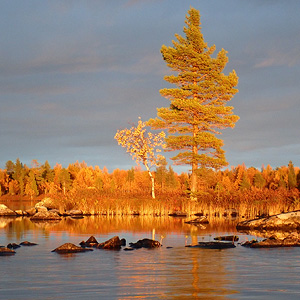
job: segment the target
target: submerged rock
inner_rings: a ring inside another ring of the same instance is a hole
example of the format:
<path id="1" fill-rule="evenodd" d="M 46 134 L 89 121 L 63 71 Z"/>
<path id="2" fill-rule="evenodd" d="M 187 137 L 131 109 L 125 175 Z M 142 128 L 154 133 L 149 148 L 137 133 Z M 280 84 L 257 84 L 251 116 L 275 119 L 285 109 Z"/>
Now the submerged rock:
<path id="1" fill-rule="evenodd" d="M 13 250 L 6 247 L 0 247 L 0 256 L 14 255 L 16 252 Z"/>
<path id="2" fill-rule="evenodd" d="M 27 241 L 23 241 L 25 242 L 21 242 L 20 245 L 23 246 L 33 246 L 38 245 L 38 244 L 31 242 Z"/>
<path id="3" fill-rule="evenodd" d="M 237 230 L 291 230 L 300 229 L 300 211 L 294 211 L 292 212 L 284 213 L 262 218 L 250 220 L 243 221 L 238 223 L 237 226 Z"/>
<path id="4" fill-rule="evenodd" d="M 0 204 L 0 216 L 15 216 L 17 215 L 13 210 L 9 209 L 6 205 L 2 204 Z"/>
<path id="5" fill-rule="evenodd" d="M 122 242 L 118 236 L 116 236 L 102 243 L 99 243 L 97 246 L 98 249 L 102 249 L 117 250 L 121 249 L 122 243 Z"/>
<path id="6" fill-rule="evenodd" d="M 135 249 L 144 248 L 156 248 L 161 247 L 161 246 L 160 242 L 150 239 L 146 238 L 142 240 L 138 240 L 136 243 L 129 243 L 130 247 Z"/>
<path id="7" fill-rule="evenodd" d="M 71 243 L 66 243 L 53 250 L 50 252 L 55 252 L 60 254 L 73 253 L 84 252 L 89 251 L 93 251 L 93 249 L 85 248 L 80 247 L 75 245 Z"/>
<path id="8" fill-rule="evenodd" d="M 235 243 L 224 242 L 216 241 L 212 241 L 210 242 L 199 242 L 198 244 L 194 245 L 188 245 L 185 247 L 197 248 L 214 249 L 224 249 L 233 248 L 237 247 L 233 244 Z"/>

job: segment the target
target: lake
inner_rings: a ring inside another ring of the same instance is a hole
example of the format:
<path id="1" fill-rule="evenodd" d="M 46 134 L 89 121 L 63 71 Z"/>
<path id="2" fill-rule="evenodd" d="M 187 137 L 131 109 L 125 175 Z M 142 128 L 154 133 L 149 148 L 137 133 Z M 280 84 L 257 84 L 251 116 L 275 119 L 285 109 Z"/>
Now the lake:
<path id="1" fill-rule="evenodd" d="M 10 218 L 0 218 L 0 245 L 25 241 L 36 242 L 38 246 L 17 248 L 14 256 L 0 256 L 0 299 L 149 299 L 300 299 L 300 248 L 253 249 L 245 248 L 237 244 L 237 248 L 217 250 L 184 247 L 187 244 L 208 241 L 219 235 L 238 235 L 241 242 L 254 237 L 237 232 L 235 228 L 236 221 L 231 219 L 215 219 L 205 226 L 186 225 L 184 218 L 164 217 L 132 216 L 121 217 L 91 216 L 80 219 L 73 219 L 68 217 L 57 223 L 33 223 L 28 217 Z M 86 241 L 92 234 L 100 243 L 116 235 L 126 239 L 127 243 L 154 237 L 157 241 L 162 241 L 163 247 L 156 249 L 139 249 L 132 251 L 116 251 L 95 249 L 91 252 L 63 255 L 50 252 L 67 241 L 78 245 L 82 240 Z"/>

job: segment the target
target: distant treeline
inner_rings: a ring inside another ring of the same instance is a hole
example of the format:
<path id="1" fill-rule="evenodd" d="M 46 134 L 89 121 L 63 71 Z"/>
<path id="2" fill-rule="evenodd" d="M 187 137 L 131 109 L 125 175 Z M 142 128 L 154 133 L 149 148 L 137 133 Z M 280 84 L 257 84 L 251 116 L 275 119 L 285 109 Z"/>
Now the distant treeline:
<path id="1" fill-rule="evenodd" d="M 66 169 L 57 163 L 52 169 L 47 160 L 43 165 L 33 160 L 30 167 L 22 164 L 18 158 L 16 162 L 8 161 L 5 169 L 0 169 L 0 185 L 1 196 L 10 195 L 34 199 L 39 196 L 51 197 L 53 199 L 67 199 L 70 207 L 83 202 L 94 203 L 104 198 L 121 199 L 141 198 L 146 199 L 151 197 L 151 183 L 148 172 L 137 167 L 126 170 L 115 169 L 110 174 L 105 166 L 102 170 L 99 166 L 91 167 L 84 162 L 70 164 Z M 294 167 L 291 161 L 288 165 L 273 169 L 269 166 L 258 169 L 253 167 L 247 168 L 243 165 L 224 170 L 216 171 L 208 169 L 200 169 L 198 173 L 198 186 L 197 205 L 208 205 L 228 207 L 235 207 L 241 204 L 251 206 L 258 204 L 265 207 L 272 206 L 281 206 L 280 210 L 287 210 L 296 209 L 300 203 L 299 191 L 300 185 L 300 169 Z M 190 185 L 190 175 L 186 173 L 177 174 L 172 167 L 165 163 L 153 171 L 157 199 L 161 204 L 168 203 L 169 209 L 181 209 L 184 200 L 185 204 L 189 201 Z"/>

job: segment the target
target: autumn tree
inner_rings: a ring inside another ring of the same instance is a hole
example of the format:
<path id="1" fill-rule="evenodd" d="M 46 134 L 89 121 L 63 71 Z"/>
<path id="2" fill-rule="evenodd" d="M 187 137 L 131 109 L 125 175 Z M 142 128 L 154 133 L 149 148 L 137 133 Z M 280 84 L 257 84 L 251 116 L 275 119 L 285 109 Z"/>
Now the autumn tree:
<path id="1" fill-rule="evenodd" d="M 174 73 L 163 78 L 168 82 L 175 85 L 175 88 L 165 88 L 160 91 L 161 95 L 170 101 L 170 107 L 157 108 L 157 118 L 149 120 L 149 124 L 155 129 L 167 129 L 169 134 L 166 140 L 167 151 L 178 151 L 177 155 L 172 158 L 176 164 L 186 164 L 192 166 L 191 185 L 191 192 L 195 195 L 197 184 L 197 168 L 212 168 L 217 169 L 227 165 L 222 140 L 215 136 L 221 133 L 221 129 L 234 126 L 239 117 L 233 114 L 233 107 L 226 105 L 238 91 L 235 87 L 238 83 L 238 77 L 233 69 L 227 76 L 223 72 L 228 60 L 227 53 L 223 48 L 214 58 L 215 46 L 208 47 L 203 38 L 201 31 L 200 14 L 198 10 L 191 8 L 186 17 L 186 26 L 183 30 L 185 37 L 176 34 L 177 41 L 173 41 L 173 47 L 162 46 L 161 51 L 163 58 L 167 65 Z"/>
<path id="2" fill-rule="evenodd" d="M 127 149 L 127 151 L 137 163 L 142 162 L 144 165 L 150 177 L 152 185 L 152 198 L 155 198 L 154 182 L 154 178 L 150 170 L 151 166 L 158 165 L 158 161 L 163 157 L 157 153 L 161 152 L 160 147 L 163 147 L 164 143 L 165 134 L 163 131 L 159 133 L 155 134 L 150 132 L 146 132 L 146 128 L 147 124 L 140 119 L 137 126 L 133 126 L 129 129 L 118 130 L 114 138 L 117 140 L 118 144 Z"/>

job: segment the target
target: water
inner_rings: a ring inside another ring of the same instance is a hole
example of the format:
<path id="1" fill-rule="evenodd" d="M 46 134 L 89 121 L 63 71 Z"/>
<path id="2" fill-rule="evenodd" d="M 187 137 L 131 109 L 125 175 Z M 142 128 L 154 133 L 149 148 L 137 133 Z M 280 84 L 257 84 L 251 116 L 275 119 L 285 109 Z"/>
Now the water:
<path id="1" fill-rule="evenodd" d="M 238 245 L 233 249 L 215 250 L 184 247 L 188 243 L 211 240 L 218 235 L 237 234 L 242 242 L 253 237 L 236 232 L 234 220 L 214 220 L 206 227 L 198 227 L 184 223 L 184 219 L 168 217 L 87 217 L 75 220 L 68 217 L 58 223 L 32 223 L 29 218 L 0 218 L 0 245 L 6 245 L 11 242 L 19 243 L 26 240 L 37 243 L 35 247 L 20 247 L 14 256 L 0 256 L 0 299 L 170 299 L 300 299 L 300 248 L 249 249 Z M 50 251 L 68 241 L 77 245 L 83 240 L 86 240 L 93 234 L 100 243 L 116 235 L 130 243 L 146 237 L 162 241 L 163 247 L 156 249 L 140 249 L 132 251 L 114 251 L 94 249 L 94 251 L 69 255 L 60 255 Z"/>

